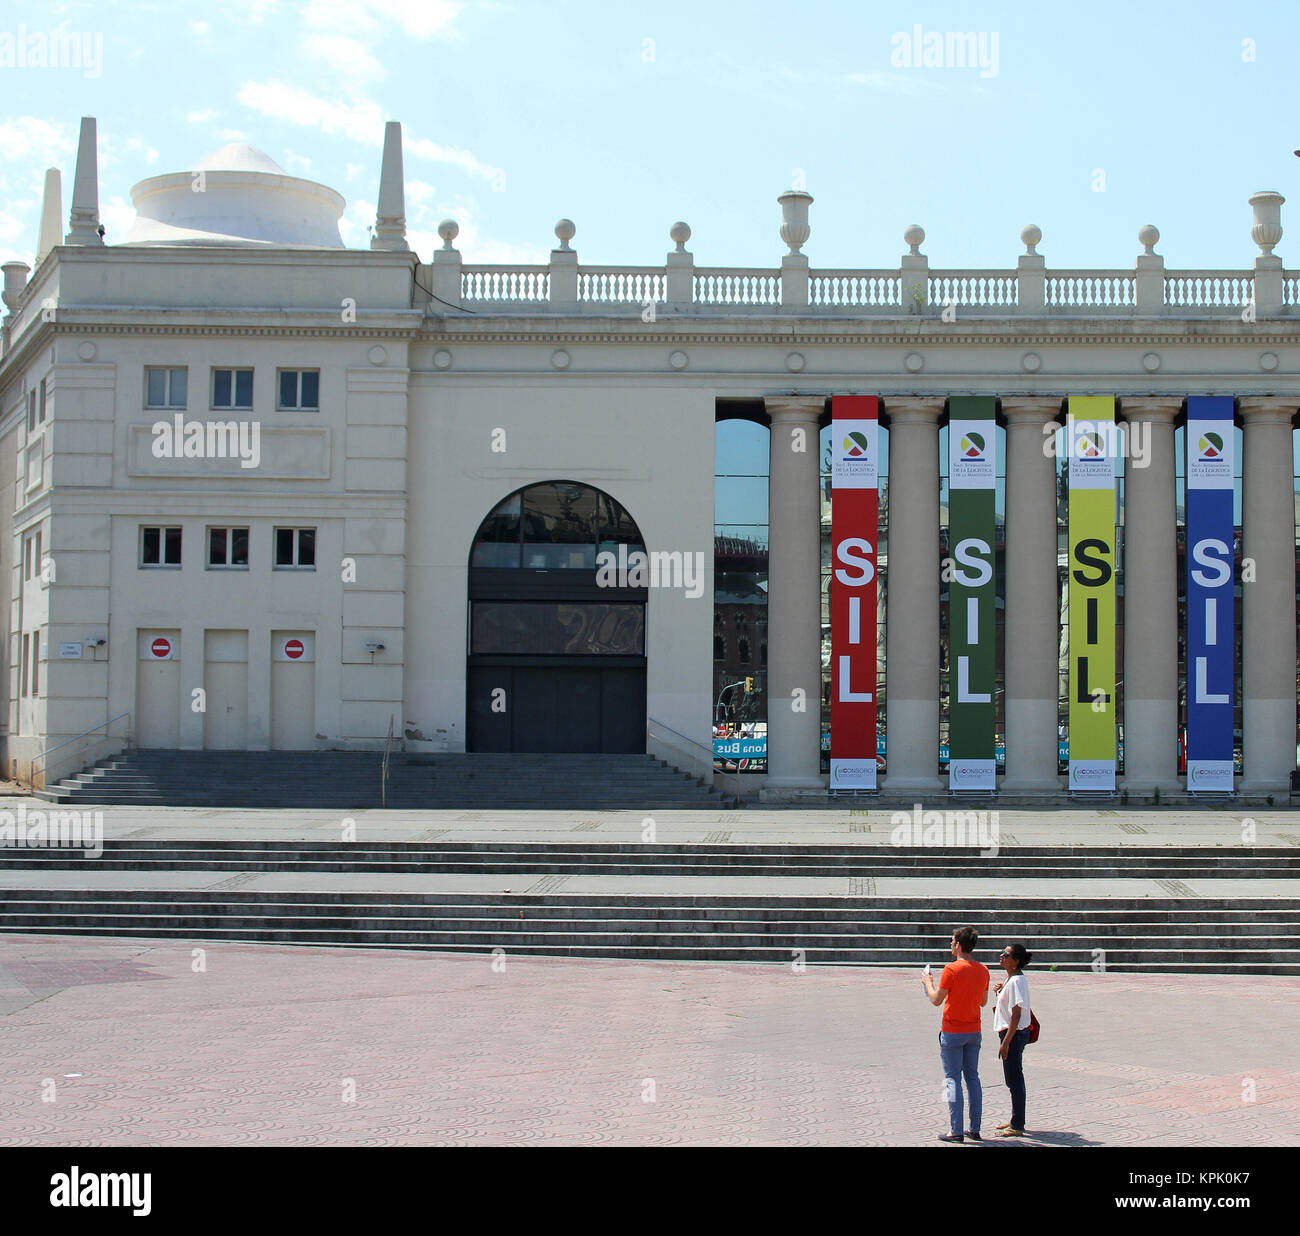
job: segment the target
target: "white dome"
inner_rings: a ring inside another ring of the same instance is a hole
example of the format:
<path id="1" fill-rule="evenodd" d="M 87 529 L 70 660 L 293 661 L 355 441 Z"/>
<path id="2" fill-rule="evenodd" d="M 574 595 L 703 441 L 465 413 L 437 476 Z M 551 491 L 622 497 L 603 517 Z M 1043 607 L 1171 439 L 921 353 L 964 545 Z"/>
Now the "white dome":
<path id="1" fill-rule="evenodd" d="M 262 151 L 243 143 L 230 143 L 205 158 L 190 171 L 167 174 L 139 182 L 131 191 L 137 216 L 125 244 L 173 245 L 224 244 L 340 248 L 344 247 L 337 225 L 346 204 L 342 196 L 326 186 L 289 175 Z"/>
<path id="2" fill-rule="evenodd" d="M 218 149 L 195 165 L 195 170 L 216 170 L 247 171 L 267 173 L 284 176 L 287 172 L 262 151 L 246 143 L 230 143 Z"/>

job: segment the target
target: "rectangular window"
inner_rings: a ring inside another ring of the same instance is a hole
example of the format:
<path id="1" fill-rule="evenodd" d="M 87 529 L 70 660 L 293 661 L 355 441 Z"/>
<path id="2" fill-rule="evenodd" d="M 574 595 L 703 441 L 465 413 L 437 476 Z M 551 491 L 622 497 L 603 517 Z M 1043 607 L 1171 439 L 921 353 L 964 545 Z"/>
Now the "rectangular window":
<path id="1" fill-rule="evenodd" d="M 229 568 L 248 569 L 248 551 L 249 529 L 245 527 L 239 528 L 208 528 L 208 567 L 212 569 Z"/>
<path id="2" fill-rule="evenodd" d="M 281 370 L 279 374 L 279 409 L 284 410 L 296 410 L 319 411 L 319 370 Z"/>
<path id="3" fill-rule="evenodd" d="M 34 698 L 39 695 L 40 659 L 41 630 L 32 633 L 32 655 L 31 694 Z"/>
<path id="4" fill-rule="evenodd" d="M 146 369 L 146 408 L 169 408 L 184 409 L 187 405 L 187 368 L 173 368 L 151 367 Z"/>
<path id="5" fill-rule="evenodd" d="M 22 661 L 20 673 L 20 694 L 24 697 L 28 695 L 28 682 L 30 651 L 30 635 L 24 633 L 22 649 Z"/>
<path id="6" fill-rule="evenodd" d="M 182 529 L 178 527 L 141 527 L 141 567 L 160 567 L 181 566 Z"/>
<path id="7" fill-rule="evenodd" d="M 274 565 L 278 569 L 302 568 L 315 569 L 315 542 L 316 530 L 312 528 L 276 528 L 274 537 L 275 549 Z"/>
<path id="8" fill-rule="evenodd" d="M 37 423 L 36 419 L 37 411 L 37 394 L 35 388 L 28 392 L 28 433 L 34 432 Z"/>
<path id="9" fill-rule="evenodd" d="M 212 409 L 251 409 L 253 405 L 253 369 L 232 369 L 218 368 L 213 370 Z"/>
<path id="10" fill-rule="evenodd" d="M 37 416 L 37 425 L 41 424 L 45 422 L 47 409 L 47 392 L 46 379 L 42 378 L 39 384 L 38 393 Z"/>

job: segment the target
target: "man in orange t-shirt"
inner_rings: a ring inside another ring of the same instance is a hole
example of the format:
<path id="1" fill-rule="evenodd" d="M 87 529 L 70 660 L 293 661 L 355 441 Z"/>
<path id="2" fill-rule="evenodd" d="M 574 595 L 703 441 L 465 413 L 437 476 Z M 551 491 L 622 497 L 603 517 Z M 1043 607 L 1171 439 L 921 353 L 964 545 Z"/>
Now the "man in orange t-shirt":
<path id="1" fill-rule="evenodd" d="M 946 1080 L 946 1092 L 950 1116 L 950 1131 L 938 1139 L 945 1142 L 962 1142 L 963 1075 L 969 1096 L 970 1126 L 967 1136 L 976 1141 L 981 1140 L 982 1092 L 978 1075 L 978 1055 L 982 1039 L 980 1010 L 987 1002 L 990 978 L 988 969 L 971 956 L 979 938 L 976 929 L 968 927 L 954 932 L 951 945 L 954 961 L 944 968 L 937 987 L 929 972 L 922 975 L 928 998 L 934 1006 L 944 1005 L 940 1036 L 941 1057 Z"/>

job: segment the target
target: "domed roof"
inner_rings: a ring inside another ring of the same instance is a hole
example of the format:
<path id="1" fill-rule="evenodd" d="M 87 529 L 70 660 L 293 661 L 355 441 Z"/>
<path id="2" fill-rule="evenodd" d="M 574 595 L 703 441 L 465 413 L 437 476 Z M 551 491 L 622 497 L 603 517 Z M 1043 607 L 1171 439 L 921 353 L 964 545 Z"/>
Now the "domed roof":
<path id="1" fill-rule="evenodd" d="M 245 143 L 231 143 L 210 154 L 191 170 L 141 180 L 131 191 L 137 215 L 126 244 L 171 245 L 266 245 L 323 248 L 343 248 L 338 223 L 346 204 L 342 196 L 326 186 L 290 175 L 263 152 Z"/>
<path id="2" fill-rule="evenodd" d="M 195 170 L 219 170 L 260 172 L 284 176 L 287 172 L 262 151 L 246 143 L 229 143 L 215 151 L 195 165 Z"/>

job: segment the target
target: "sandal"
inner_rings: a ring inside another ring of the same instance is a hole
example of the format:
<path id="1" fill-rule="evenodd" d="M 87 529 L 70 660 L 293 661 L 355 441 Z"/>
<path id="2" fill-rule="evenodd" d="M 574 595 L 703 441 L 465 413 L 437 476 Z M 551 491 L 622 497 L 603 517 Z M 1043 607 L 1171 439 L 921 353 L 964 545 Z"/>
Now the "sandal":
<path id="1" fill-rule="evenodd" d="M 1022 1129 L 1017 1129 L 1012 1126 L 1007 1126 L 999 1130 L 998 1135 L 1002 1137 L 1024 1137 L 1026 1132 Z"/>

